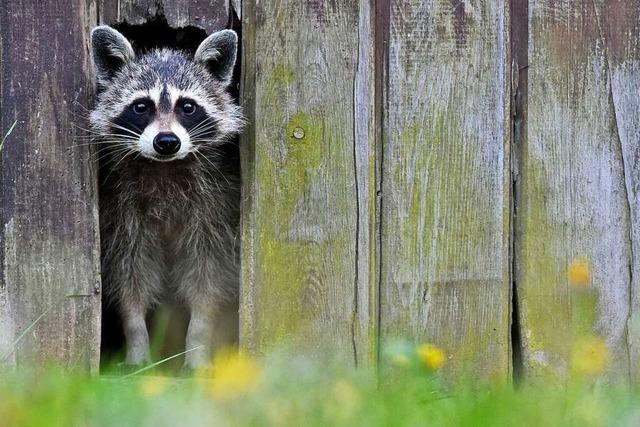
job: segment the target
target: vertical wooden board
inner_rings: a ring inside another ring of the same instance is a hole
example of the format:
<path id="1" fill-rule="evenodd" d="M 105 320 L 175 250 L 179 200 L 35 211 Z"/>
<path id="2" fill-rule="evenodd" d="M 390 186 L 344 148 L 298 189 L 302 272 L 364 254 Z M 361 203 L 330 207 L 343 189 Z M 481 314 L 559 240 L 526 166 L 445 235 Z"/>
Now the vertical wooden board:
<path id="1" fill-rule="evenodd" d="M 529 5 L 528 135 L 522 146 L 521 180 L 522 192 L 516 239 L 517 275 L 524 368 L 529 377 L 565 379 L 571 372 L 571 358 L 585 336 L 594 335 L 603 339 L 610 353 L 609 376 L 628 375 L 630 357 L 627 340 L 630 312 L 632 272 L 638 269 L 637 254 L 631 269 L 633 248 L 638 246 L 638 184 L 637 153 L 637 96 L 625 94 L 637 85 L 638 2 L 568 1 L 532 0 Z M 578 291 L 569 283 L 568 272 L 575 261 L 589 262 L 591 274 L 588 290 Z M 624 16 L 629 5 L 636 11 Z M 631 217 L 636 226 L 631 228 Z"/>
<path id="2" fill-rule="evenodd" d="M 510 317 L 509 228 L 510 202 L 509 167 L 510 120 L 509 113 L 509 10 L 504 1 L 492 2 L 391 0 L 387 85 L 385 102 L 381 255 L 381 339 L 383 343 L 399 336 L 407 336 L 416 341 L 427 341 L 443 347 L 449 355 L 449 372 L 471 369 L 477 376 L 506 378 L 510 371 Z"/>
<path id="3" fill-rule="evenodd" d="M 1 57 L 0 130 L 4 136 L 15 121 L 13 132 L 7 137 L 1 152 L 0 237 L 0 362 L 24 364 L 54 360 L 69 367 L 97 369 L 99 358 L 100 328 L 100 287 L 95 172 L 88 148 L 74 137 L 84 133 L 72 125 L 87 123 L 73 113 L 75 102 L 86 105 L 91 94 L 92 83 L 88 47 L 88 31 L 95 22 L 95 9 L 92 1 L 76 0 L 16 1 L 6 4 L 0 11 L 0 53 Z M 12 344 L 36 319 L 36 324 L 16 346 Z"/>
<path id="4" fill-rule="evenodd" d="M 188 1 L 172 0 L 98 0 L 99 22 L 107 24 L 112 24 L 125 22 L 132 25 L 141 25 L 162 15 L 170 26 L 176 28 L 194 26 L 204 29 L 209 33 L 226 27 L 229 20 L 230 7 L 229 0 L 192 0 Z"/>
<path id="5" fill-rule="evenodd" d="M 241 323 L 241 344 L 257 352 L 263 352 L 278 344 L 289 343 L 299 349 L 320 355 L 366 362 L 374 357 L 375 325 L 375 266 L 372 234 L 375 226 L 375 153 L 373 121 L 373 47 L 372 12 L 368 1 L 320 2 L 269 2 L 257 0 L 243 2 L 243 95 L 249 126 L 243 141 L 243 233 Z"/>
<path id="6" fill-rule="evenodd" d="M 610 70 L 611 88 L 611 101 L 613 105 L 615 122 L 620 143 L 625 189 L 629 212 L 630 264 L 629 268 L 630 292 L 630 309 L 627 326 L 628 330 L 627 342 L 631 375 L 634 380 L 640 379 L 640 143 L 640 96 L 640 22 L 640 0 L 616 0 L 607 2 L 601 8 L 601 17 Z M 626 240 L 621 244 L 627 244 Z"/>

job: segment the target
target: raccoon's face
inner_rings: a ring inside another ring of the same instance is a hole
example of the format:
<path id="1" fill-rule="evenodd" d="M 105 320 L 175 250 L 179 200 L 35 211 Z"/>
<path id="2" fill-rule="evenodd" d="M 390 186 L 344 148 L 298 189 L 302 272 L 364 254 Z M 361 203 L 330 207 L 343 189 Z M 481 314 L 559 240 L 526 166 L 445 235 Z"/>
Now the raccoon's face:
<path id="1" fill-rule="evenodd" d="M 181 52 L 166 49 L 153 51 L 137 58 L 131 45 L 123 35 L 108 26 L 100 26 L 93 30 L 91 36 L 94 62 L 97 70 L 98 101 L 91 115 L 91 125 L 101 137 L 103 143 L 122 155 L 135 154 L 158 161 L 168 161 L 182 159 L 192 153 L 196 154 L 216 147 L 240 131 L 242 121 L 239 107 L 235 106 L 226 91 L 236 59 L 237 39 L 235 32 L 228 30 L 217 32 L 203 41 L 192 58 Z"/>

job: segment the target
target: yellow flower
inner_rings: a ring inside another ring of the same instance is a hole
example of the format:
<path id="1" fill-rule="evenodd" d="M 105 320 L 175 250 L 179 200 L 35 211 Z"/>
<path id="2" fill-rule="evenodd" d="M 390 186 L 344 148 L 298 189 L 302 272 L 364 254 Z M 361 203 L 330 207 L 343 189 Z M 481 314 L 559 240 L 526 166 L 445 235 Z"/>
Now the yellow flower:
<path id="1" fill-rule="evenodd" d="M 139 384 L 141 393 L 145 396 L 150 397 L 159 395 L 163 393 L 167 388 L 169 384 L 169 380 L 165 377 L 159 376 L 150 376 L 142 379 Z"/>
<path id="2" fill-rule="evenodd" d="M 588 394 L 582 396 L 581 401 L 577 402 L 574 409 L 573 409 L 577 425 L 581 425 L 585 427 L 594 426 L 602 426 L 607 425 L 607 409 L 601 398 Z"/>
<path id="3" fill-rule="evenodd" d="M 591 270 L 589 262 L 585 260 L 580 258 L 575 258 L 571 263 L 568 268 L 567 275 L 568 281 L 570 285 L 577 289 L 586 289 L 588 285 L 590 280 Z"/>
<path id="4" fill-rule="evenodd" d="M 244 395 L 256 389 L 260 384 L 262 380 L 262 368 L 255 360 L 243 352 L 232 350 L 222 350 L 214 359 L 212 364 L 199 373 L 199 376 L 212 378 L 212 380 L 207 382 L 205 386 L 207 391 L 215 398 L 232 398 Z"/>
<path id="5" fill-rule="evenodd" d="M 275 399 L 268 402 L 266 410 L 267 419 L 270 421 L 270 425 L 282 426 L 291 424 L 290 420 L 294 419 L 293 418 L 293 410 L 291 402 L 287 400 L 283 399 Z"/>
<path id="6" fill-rule="evenodd" d="M 333 385 L 330 396 L 324 403 L 324 410 L 326 415 L 342 424 L 346 424 L 361 407 L 361 393 L 352 383 L 344 379 L 340 379 Z"/>
<path id="7" fill-rule="evenodd" d="M 444 351 L 438 347 L 430 344 L 421 344 L 417 349 L 417 353 L 418 357 L 423 364 L 430 369 L 434 370 L 438 370 L 444 365 L 446 357 Z"/>
<path id="8" fill-rule="evenodd" d="M 580 375 L 593 376 L 597 376 L 604 372 L 609 362 L 610 356 L 608 348 L 601 338 L 592 336 L 584 338 L 578 341 L 573 348 L 572 361 L 573 368 L 576 373 Z"/>
<path id="9" fill-rule="evenodd" d="M 401 367 L 406 367 L 410 365 L 411 361 L 407 355 L 403 354 L 393 354 L 391 357 L 391 361 L 393 365 Z"/>

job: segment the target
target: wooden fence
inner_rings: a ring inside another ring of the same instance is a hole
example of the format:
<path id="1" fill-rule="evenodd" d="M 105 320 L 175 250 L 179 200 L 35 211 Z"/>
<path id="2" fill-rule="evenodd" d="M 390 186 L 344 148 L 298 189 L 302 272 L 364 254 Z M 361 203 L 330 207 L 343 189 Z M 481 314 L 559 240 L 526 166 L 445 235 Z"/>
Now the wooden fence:
<path id="1" fill-rule="evenodd" d="M 0 209 L 0 355 L 18 363 L 51 358 L 95 369 L 99 358 L 100 290 L 95 171 L 89 148 L 74 146 L 74 102 L 90 106 L 92 97 L 88 34 L 95 23 L 141 23 L 161 13 L 173 27 L 196 26 L 209 32 L 227 26 L 233 13 L 242 21 L 241 101 L 250 124 L 241 141 L 243 171 L 241 344 L 260 354 L 285 341 L 305 351 L 334 356 L 356 365 L 376 364 L 380 348 L 398 336 L 432 342 L 446 348 L 450 373 L 470 369 L 484 377 L 509 378 L 515 369 L 531 377 L 566 379 L 577 332 L 601 335 L 611 352 L 610 376 L 636 377 L 640 372 L 640 41 L 640 1 L 464 0 L 225 1 L 3 0 L 0 12 L 1 136 L 17 123 L 2 147 Z M 587 262 L 591 271 L 589 289 L 578 295 L 567 281 L 568 266 L 577 259 Z M 11 346 L 25 329 L 29 332 L 16 349 Z"/>

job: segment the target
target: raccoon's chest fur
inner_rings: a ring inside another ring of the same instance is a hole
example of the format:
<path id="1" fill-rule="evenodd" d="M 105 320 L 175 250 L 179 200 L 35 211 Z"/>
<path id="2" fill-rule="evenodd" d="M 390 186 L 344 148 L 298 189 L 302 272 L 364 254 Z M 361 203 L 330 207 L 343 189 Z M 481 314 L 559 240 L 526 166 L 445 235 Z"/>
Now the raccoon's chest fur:
<path id="1" fill-rule="evenodd" d="M 206 204 L 215 203 L 212 194 L 206 194 L 215 190 L 212 185 L 206 185 L 193 166 L 187 162 L 173 162 L 168 164 L 144 162 L 137 170 L 132 171 L 130 184 L 132 188 L 131 201 L 137 215 L 139 215 L 146 225 L 155 229 L 159 236 L 169 244 L 183 232 L 187 222 L 194 220 L 193 215 L 198 213 L 204 209 Z"/>
<path id="2" fill-rule="evenodd" d="M 240 198 L 236 175 L 225 169 L 225 162 L 214 163 L 214 159 L 199 161 L 186 159 L 164 163 L 144 160 L 123 162 L 116 168 L 101 171 L 100 215 L 104 289 L 109 298 L 130 299 L 129 292 L 153 302 L 166 297 L 183 301 L 190 301 L 204 294 L 211 304 L 234 301 L 238 293 L 237 260 L 239 246 L 237 237 Z M 211 166 L 205 170 L 205 163 Z"/>
<path id="3" fill-rule="evenodd" d="M 237 190 L 233 177 L 220 175 L 216 180 L 215 171 L 205 170 L 201 164 L 192 159 L 164 163 L 144 160 L 134 161 L 119 167 L 117 171 L 107 172 L 117 176 L 103 185 L 103 210 L 113 221 L 132 224 L 135 220 L 135 225 L 163 242 L 167 249 L 171 249 L 177 240 L 184 238 L 185 234 L 200 232 L 227 234 L 235 232 L 238 205 Z"/>

